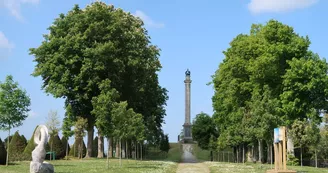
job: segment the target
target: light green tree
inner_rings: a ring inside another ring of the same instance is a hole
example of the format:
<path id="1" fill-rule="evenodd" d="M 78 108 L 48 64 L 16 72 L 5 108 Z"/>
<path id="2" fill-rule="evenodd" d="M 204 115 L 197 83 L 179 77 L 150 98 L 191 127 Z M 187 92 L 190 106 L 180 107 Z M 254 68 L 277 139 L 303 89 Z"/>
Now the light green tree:
<path id="1" fill-rule="evenodd" d="M 22 125 L 22 122 L 26 119 L 28 115 L 28 111 L 30 111 L 29 107 L 31 103 L 30 99 L 25 90 L 24 90 L 20 88 L 18 83 L 14 82 L 13 78 L 10 74 L 9 76 L 7 76 L 5 81 L 0 83 L 0 129 L 2 130 L 6 130 L 8 131 L 8 140 L 10 135 L 10 131 L 11 129 Z M 9 150 L 10 146 L 9 145 L 9 140 L 8 141 L 7 148 L 7 155 L 6 164 L 8 167 L 8 162 Z"/>

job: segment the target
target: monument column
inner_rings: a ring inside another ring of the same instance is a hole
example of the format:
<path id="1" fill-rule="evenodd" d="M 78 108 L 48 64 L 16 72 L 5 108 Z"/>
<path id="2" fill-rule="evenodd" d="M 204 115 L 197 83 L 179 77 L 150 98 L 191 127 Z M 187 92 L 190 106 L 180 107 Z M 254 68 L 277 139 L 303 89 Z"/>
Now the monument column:
<path id="1" fill-rule="evenodd" d="M 184 128 L 184 142 L 192 142 L 191 125 L 190 115 L 191 99 L 191 85 L 190 72 L 187 68 L 187 71 L 185 73 L 185 81 L 184 79 L 185 87 L 185 122 L 183 126 Z"/>

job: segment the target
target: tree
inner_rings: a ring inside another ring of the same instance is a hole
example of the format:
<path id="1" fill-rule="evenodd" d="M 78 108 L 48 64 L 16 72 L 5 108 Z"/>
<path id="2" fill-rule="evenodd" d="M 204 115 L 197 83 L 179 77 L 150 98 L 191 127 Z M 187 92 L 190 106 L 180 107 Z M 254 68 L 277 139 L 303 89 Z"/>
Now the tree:
<path id="1" fill-rule="evenodd" d="M 74 131 L 71 130 L 71 128 L 73 125 L 73 121 L 67 117 L 66 116 L 63 120 L 62 129 L 63 138 L 65 138 L 66 141 L 63 141 L 63 139 L 62 140 L 63 145 L 66 145 L 66 147 L 64 147 L 66 152 L 66 160 L 68 160 L 69 146 L 69 142 L 68 144 L 69 137 L 73 136 L 74 135 Z"/>
<path id="2" fill-rule="evenodd" d="M 304 119 L 304 120 L 295 120 L 292 126 L 291 132 L 293 140 L 296 143 L 294 144 L 300 148 L 301 156 L 300 157 L 301 162 L 301 166 L 303 166 L 303 160 L 302 156 L 304 147 L 307 146 L 312 146 L 312 148 L 315 152 L 316 150 L 316 146 L 319 141 L 320 137 L 319 134 L 320 136 L 319 130 L 316 124 L 317 123 L 312 122 L 308 120 Z"/>
<path id="3" fill-rule="evenodd" d="M 260 151 L 263 142 L 270 144 L 272 139 L 273 127 L 282 126 L 290 127 L 297 118 L 307 118 L 318 124 L 318 112 L 327 110 L 328 92 L 324 89 L 328 87 L 327 76 L 327 63 L 316 54 L 312 53 L 309 49 L 310 41 L 308 37 L 303 37 L 294 32 L 293 28 L 274 20 L 269 20 L 265 25 L 259 24 L 253 24 L 249 34 L 240 34 L 230 42 L 230 47 L 224 52 L 225 58 L 213 76 L 213 81 L 215 92 L 212 99 L 214 111 L 214 120 L 219 129 L 220 135 L 218 139 L 218 147 L 223 148 L 229 146 L 237 149 L 248 144 L 253 145 L 258 142 Z M 313 115 L 311 111 L 317 111 Z"/>
<path id="4" fill-rule="evenodd" d="M 58 135 L 58 133 L 60 130 L 60 124 L 59 117 L 57 111 L 50 110 L 47 117 L 46 121 L 46 125 L 49 130 L 50 138 L 50 139 L 56 137 L 54 136 Z M 53 140 L 49 140 L 50 148 L 51 153 L 53 150 Z M 62 153 L 57 153 L 60 154 Z M 56 142 L 58 142 L 57 140 Z M 51 156 L 50 158 L 52 158 Z"/>
<path id="5" fill-rule="evenodd" d="M 64 150 L 66 159 L 68 159 L 68 155 L 70 151 L 70 147 L 66 137 L 64 136 L 61 138 L 62 148 Z"/>
<path id="6" fill-rule="evenodd" d="M 98 136 L 96 136 L 93 142 L 93 157 L 97 157 L 98 155 Z"/>
<path id="7" fill-rule="evenodd" d="M 75 124 L 74 132 L 75 134 L 75 140 L 76 140 L 75 144 L 74 144 L 76 148 L 78 148 L 79 153 L 78 157 L 82 159 L 83 157 L 82 152 L 83 154 L 83 148 L 85 148 L 81 145 L 84 144 L 83 137 L 86 135 L 85 130 L 86 129 L 88 125 L 87 123 L 87 119 L 82 118 L 78 118 Z M 77 142 L 78 140 L 78 144 Z M 75 151 L 75 148 L 74 149 Z"/>
<path id="8" fill-rule="evenodd" d="M 6 163 L 6 157 L 7 153 L 3 142 L 2 141 L 0 137 L 0 165 L 5 165 Z"/>
<path id="9" fill-rule="evenodd" d="M 197 114 L 193 122 L 192 131 L 193 139 L 198 142 L 197 143 L 200 148 L 205 150 L 209 149 L 210 138 L 212 135 L 218 137 L 216 127 L 212 119 L 208 114 L 202 112 L 198 114 Z"/>
<path id="10" fill-rule="evenodd" d="M 8 138 L 10 135 L 10 131 L 11 129 L 22 125 L 22 122 L 27 118 L 30 104 L 31 104 L 29 96 L 27 95 L 25 90 L 22 90 L 19 86 L 17 82 L 14 82 L 13 78 L 10 74 L 8 77 L 7 75 L 5 82 L 1 83 L 0 84 L 0 129 L 3 130 L 8 130 Z M 8 139 L 7 152 L 7 157 L 6 161 L 7 161 L 6 165 L 9 166 L 8 165 L 10 150 L 9 140 Z"/>
<path id="11" fill-rule="evenodd" d="M 56 159 L 60 159 L 64 157 L 65 155 L 65 151 L 63 147 L 62 147 L 63 145 L 58 135 L 58 134 L 51 136 L 49 140 L 49 142 L 52 146 L 52 147 L 51 151 L 54 152 L 55 152 L 56 158 Z"/>
<path id="12" fill-rule="evenodd" d="M 133 111 L 133 109 L 127 109 L 127 102 L 125 102 L 115 103 L 111 114 L 111 118 L 113 126 L 113 136 L 120 141 L 120 147 L 121 145 L 121 140 L 124 139 L 134 138 L 138 141 L 143 141 L 144 137 L 144 131 L 145 127 L 143 123 L 143 118 L 141 114 L 138 114 Z M 121 153 L 120 155 L 120 161 L 121 159 Z M 121 160 L 120 163 L 121 165 Z"/>
<path id="13" fill-rule="evenodd" d="M 87 156 L 91 157 L 94 126 L 97 119 L 90 113 L 93 109 L 91 99 L 98 96 L 100 92 L 99 85 L 103 80 L 109 79 L 112 83 L 112 87 L 116 89 L 120 94 L 119 100 L 128 102 L 130 108 L 143 115 L 144 122 L 146 126 L 147 136 L 150 139 L 158 137 L 165 115 L 165 105 L 168 98 L 166 89 L 159 86 L 158 77 L 157 72 L 162 68 L 159 59 L 159 53 L 160 49 L 155 46 L 150 44 L 150 39 L 141 19 L 136 17 L 130 13 L 126 13 L 121 9 L 116 9 L 111 5 L 107 5 L 101 2 L 95 2 L 88 6 L 83 10 L 77 5 L 66 14 L 60 14 L 49 28 L 50 33 L 44 36 L 44 40 L 38 48 L 31 48 L 29 53 L 35 56 L 34 60 L 37 64 L 33 74 L 36 77 L 40 76 L 43 81 L 42 87 L 46 92 L 51 94 L 57 98 L 64 98 L 66 106 L 69 111 L 71 116 L 76 117 L 80 116 L 88 120 L 88 145 L 87 143 L 88 152 Z"/>
<path id="14" fill-rule="evenodd" d="M 9 153 L 9 159 L 12 161 L 20 161 L 23 155 L 22 154 L 26 146 L 26 144 L 24 140 L 20 136 L 18 131 L 16 131 L 9 145 L 10 145 L 7 152 Z"/>
<path id="15" fill-rule="evenodd" d="M 163 134 L 160 144 L 160 150 L 166 152 L 168 152 L 170 148 L 169 139 L 168 134 L 164 135 Z"/>
<path id="16" fill-rule="evenodd" d="M 27 158 L 30 160 L 32 159 L 32 152 L 35 148 L 34 136 L 35 132 L 38 127 L 37 125 L 33 132 L 31 137 L 27 144 L 27 145 L 24 150 L 24 154 L 26 157 Z"/>

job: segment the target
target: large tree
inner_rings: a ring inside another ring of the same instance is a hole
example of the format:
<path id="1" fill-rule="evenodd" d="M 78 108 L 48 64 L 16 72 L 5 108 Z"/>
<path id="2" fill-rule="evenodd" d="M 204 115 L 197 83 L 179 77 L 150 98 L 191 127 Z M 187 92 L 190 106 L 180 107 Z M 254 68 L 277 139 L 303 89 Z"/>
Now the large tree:
<path id="1" fill-rule="evenodd" d="M 209 148 L 210 144 L 210 140 L 211 136 L 218 137 L 218 133 L 216 127 L 216 126 L 212 118 L 207 114 L 202 112 L 198 114 L 197 114 L 193 122 L 192 131 L 192 135 L 194 140 L 197 141 L 198 146 L 203 149 L 206 150 L 211 148 Z"/>
<path id="2" fill-rule="evenodd" d="M 328 92 L 327 63 L 316 54 L 312 53 L 309 49 L 310 41 L 308 37 L 303 37 L 294 32 L 293 28 L 274 20 L 271 20 L 264 25 L 260 24 L 253 24 L 249 34 L 240 34 L 230 43 L 230 47 L 224 52 L 225 58 L 213 76 L 213 81 L 215 92 L 213 98 L 214 118 L 216 123 L 219 127 L 220 135 L 218 141 L 220 147 L 230 146 L 239 148 L 241 145 L 254 143 L 257 140 L 261 149 L 262 142 L 271 143 L 273 127 L 283 125 L 290 127 L 293 122 L 299 118 L 308 118 L 317 123 L 319 122 L 319 112 L 327 110 Z"/>
<path id="3" fill-rule="evenodd" d="M 142 114 L 146 125 L 147 136 L 150 140 L 160 132 L 165 114 L 164 106 L 168 98 L 166 89 L 159 86 L 157 72 L 161 69 L 161 65 L 159 61 L 159 48 L 150 44 L 150 39 L 141 19 L 136 17 L 131 14 L 101 2 L 95 2 L 88 6 L 83 10 L 77 5 L 66 14 L 61 14 L 53 23 L 49 28 L 50 33 L 45 35 L 42 44 L 37 48 L 31 48 L 30 53 L 35 56 L 35 62 L 37 62 L 33 75 L 42 77 L 43 83 L 42 87 L 47 93 L 51 93 L 55 97 L 65 98 L 68 114 L 76 120 L 77 115 L 88 119 L 88 142 L 87 146 L 88 150 L 88 156 L 92 156 L 92 143 L 96 118 L 91 112 L 93 109 L 92 98 L 98 96 L 100 92 L 99 85 L 103 80 L 109 79 L 113 88 L 115 88 L 120 94 L 119 100 L 128 102 L 129 107 L 133 108 L 135 112 Z"/>
<path id="4" fill-rule="evenodd" d="M 11 129 L 22 125 L 22 122 L 27 118 L 30 104 L 31 104 L 30 99 L 25 90 L 21 89 L 16 81 L 15 83 L 13 79 L 13 78 L 11 75 L 7 76 L 5 82 L 0 82 L 0 129 L 3 130 L 7 130 L 8 132 L 8 138 L 10 135 L 10 131 Z M 9 159 L 8 159 L 10 148 L 9 141 L 8 139 L 7 150 L 7 155 L 6 164 L 8 167 L 8 163 Z"/>

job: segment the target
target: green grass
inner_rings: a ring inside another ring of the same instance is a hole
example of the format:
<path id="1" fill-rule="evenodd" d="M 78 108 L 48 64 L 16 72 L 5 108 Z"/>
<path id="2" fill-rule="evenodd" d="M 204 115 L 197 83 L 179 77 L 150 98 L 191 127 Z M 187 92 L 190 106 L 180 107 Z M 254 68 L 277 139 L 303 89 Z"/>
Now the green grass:
<path id="1" fill-rule="evenodd" d="M 193 144 L 193 153 L 195 157 L 196 157 L 198 161 L 209 161 L 210 159 L 210 151 L 208 150 L 204 150 L 199 147 L 198 146 L 197 144 Z"/>
<path id="2" fill-rule="evenodd" d="M 94 172 L 101 173 L 160 173 L 175 173 L 177 167 L 177 163 L 173 162 L 165 161 L 139 161 L 122 159 L 122 168 L 119 164 L 119 159 L 110 159 L 110 167 L 111 168 L 107 169 L 107 163 L 106 159 L 89 159 L 87 160 L 67 160 L 69 161 L 63 160 L 51 161 L 50 163 L 54 165 L 55 171 L 57 173 L 85 173 L 83 172 L 90 173 Z M 20 173 L 29 172 L 29 164 L 28 160 L 23 162 L 15 162 L 14 165 L 9 165 L 8 167 L 1 165 L 0 170 L 1 173 Z"/>
<path id="3" fill-rule="evenodd" d="M 266 173 L 266 170 L 271 169 L 271 165 L 267 164 L 262 164 L 244 163 L 246 164 L 238 163 L 233 163 L 213 162 L 205 162 L 210 168 L 211 173 Z M 306 171 L 306 173 L 328 173 L 328 169 L 322 168 L 307 167 L 305 166 L 302 167 L 298 166 L 287 166 L 287 168 L 292 170 L 299 171 Z"/>
<path id="4" fill-rule="evenodd" d="M 168 161 L 179 162 L 181 159 L 182 152 L 180 148 L 181 145 L 177 143 L 170 143 L 170 149 L 168 153 L 160 151 L 159 149 L 153 149 L 149 150 L 147 155 L 146 158 L 148 160 L 155 160 Z"/>

